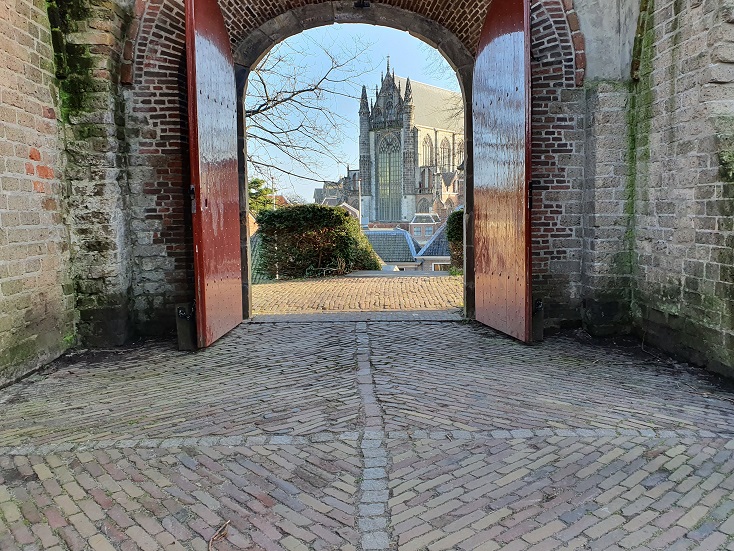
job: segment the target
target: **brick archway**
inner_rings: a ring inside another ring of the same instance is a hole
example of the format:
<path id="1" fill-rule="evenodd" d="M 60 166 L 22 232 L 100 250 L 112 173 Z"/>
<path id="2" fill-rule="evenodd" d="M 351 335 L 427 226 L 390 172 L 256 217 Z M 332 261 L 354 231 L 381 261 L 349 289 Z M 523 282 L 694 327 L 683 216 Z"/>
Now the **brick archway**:
<path id="1" fill-rule="evenodd" d="M 129 163 L 133 193 L 131 199 L 133 225 L 139 228 L 134 235 L 136 324 L 144 329 L 168 318 L 172 303 L 185 299 L 191 289 L 191 247 L 188 233 L 186 156 L 187 142 L 184 52 L 183 0 L 137 0 L 135 20 L 130 27 L 123 57 L 122 83 L 127 84 L 126 97 L 130 140 Z M 545 299 L 551 326 L 580 319 L 576 298 L 580 296 L 582 240 L 580 226 L 584 161 L 583 127 L 585 111 L 582 86 L 585 70 L 584 42 L 571 0 L 533 0 L 532 7 L 533 103 L 533 213 L 534 285 L 537 293 Z M 464 90 L 465 101 L 471 106 L 471 78 L 473 55 L 486 12 L 485 1 L 393 0 L 372 3 L 370 9 L 355 11 L 353 1 L 308 3 L 304 0 L 278 4 L 264 0 L 224 0 L 220 2 L 229 28 L 237 61 L 247 66 L 256 62 L 273 44 L 309 28 L 340 22 L 364 22 L 406 30 L 438 48 L 456 69 Z M 467 140 L 467 168 L 471 171 L 471 140 Z M 473 178 L 467 174 L 467 191 L 473 190 Z M 471 121 L 468 117 L 466 135 L 471 137 Z M 157 277 L 156 293 L 150 292 Z"/>

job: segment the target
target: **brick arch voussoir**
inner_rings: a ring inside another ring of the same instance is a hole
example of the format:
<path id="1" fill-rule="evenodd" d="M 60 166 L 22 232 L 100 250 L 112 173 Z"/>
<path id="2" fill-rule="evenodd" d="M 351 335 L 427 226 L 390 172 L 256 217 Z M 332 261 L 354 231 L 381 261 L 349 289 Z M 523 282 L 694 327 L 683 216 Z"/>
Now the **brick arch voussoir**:
<path id="1" fill-rule="evenodd" d="M 410 11 L 434 21 L 452 32 L 468 51 L 474 51 L 476 46 L 486 10 L 485 2 L 477 1 L 475 7 L 464 0 L 387 0 L 384 4 Z M 136 0 L 133 20 L 127 31 L 123 53 L 121 80 L 122 84 L 133 84 L 141 65 L 145 62 L 148 45 L 152 34 L 160 25 L 157 20 L 161 13 L 181 13 L 181 18 L 177 23 L 179 33 L 183 36 L 183 0 Z M 533 18 L 539 19 L 551 21 L 560 41 L 568 42 L 571 47 L 574 79 L 577 87 L 583 84 L 586 68 L 585 41 L 574 5 L 574 0 L 532 0 Z M 229 27 L 233 45 L 243 42 L 247 36 L 270 21 L 279 18 L 300 7 L 327 2 L 308 2 L 304 0 L 289 2 L 267 2 L 255 0 L 248 2 L 241 0 L 220 0 Z M 541 11 L 545 12 L 540 18 L 536 15 Z"/>
<path id="2" fill-rule="evenodd" d="M 585 41 L 584 37 L 580 30 L 578 17 L 573 6 L 573 0 L 533 0 L 531 4 L 531 51 L 534 62 L 549 62 L 548 56 L 556 56 L 571 87 L 583 85 L 586 70 Z"/>
<path id="3" fill-rule="evenodd" d="M 559 111 L 557 106 L 579 92 L 585 77 L 584 39 L 578 28 L 578 20 L 571 0 L 532 0 L 531 7 L 532 126 L 532 225 L 533 275 L 534 285 L 552 304 L 561 288 L 572 286 L 575 276 L 558 270 L 557 262 L 574 263 L 577 247 L 576 216 L 581 198 L 581 183 L 574 175 L 583 170 L 580 153 L 584 146 L 577 130 L 583 121 L 583 115 L 572 102 Z M 572 94 L 564 97 L 564 90 Z"/>
<path id="4" fill-rule="evenodd" d="M 179 72 L 185 53 L 185 20 L 183 0 L 136 0 L 133 22 L 128 29 L 123 50 L 121 82 L 124 85 L 141 85 L 146 71 L 162 72 L 167 71 Z"/>

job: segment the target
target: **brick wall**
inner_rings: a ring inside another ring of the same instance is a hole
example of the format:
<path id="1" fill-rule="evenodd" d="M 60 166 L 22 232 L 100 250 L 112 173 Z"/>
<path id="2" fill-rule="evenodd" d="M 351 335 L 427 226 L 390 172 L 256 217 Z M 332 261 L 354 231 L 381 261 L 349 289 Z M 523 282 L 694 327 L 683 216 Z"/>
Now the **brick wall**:
<path id="1" fill-rule="evenodd" d="M 730 0 L 659 1 L 650 2 L 648 13 L 643 15 L 641 29 L 642 40 L 635 51 L 640 65 L 639 80 L 633 85 L 631 98 L 632 178 L 628 180 L 630 212 L 634 217 L 632 272 L 636 283 L 633 299 L 633 313 L 638 331 L 645 339 L 714 369 L 734 375 L 734 173 L 732 169 L 734 150 L 734 6 Z"/>
<path id="2" fill-rule="evenodd" d="M 129 153 L 130 215 L 133 232 L 131 245 L 135 261 L 132 290 L 133 320 L 138 331 L 147 334 L 162 334 L 175 327 L 174 306 L 176 302 L 190 302 L 193 298 L 193 240 L 189 199 L 187 107 L 186 93 L 183 2 L 150 1 L 137 3 L 138 17 L 129 36 L 137 38 L 127 46 L 127 68 L 122 75 L 128 84 L 124 92 L 127 111 L 127 132 Z"/>
<path id="3" fill-rule="evenodd" d="M 559 0 L 536 0 L 531 5 L 532 107 L 532 236 L 533 258 L 533 295 L 544 302 L 546 328 L 554 328 L 578 325 L 580 321 L 581 277 L 583 240 L 581 218 L 582 213 L 585 142 L 584 126 L 586 109 L 583 84 L 585 62 L 583 37 L 579 31 L 577 15 Z"/>
<path id="4" fill-rule="evenodd" d="M 0 385 L 56 357 L 74 341 L 74 315 L 72 286 L 69 277 L 69 237 L 64 225 L 65 201 L 60 178 L 60 140 L 57 122 L 56 89 L 54 85 L 53 54 L 47 14 L 43 3 L 19 0 L 3 3 L 4 14 L 0 17 L 0 147 Z"/>

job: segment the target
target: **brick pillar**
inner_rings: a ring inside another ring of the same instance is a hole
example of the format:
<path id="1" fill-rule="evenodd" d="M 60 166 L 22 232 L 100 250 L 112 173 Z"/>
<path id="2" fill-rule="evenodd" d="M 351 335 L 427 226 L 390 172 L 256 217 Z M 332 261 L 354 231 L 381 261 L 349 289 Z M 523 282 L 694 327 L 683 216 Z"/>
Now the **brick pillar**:
<path id="1" fill-rule="evenodd" d="M 58 26 L 54 30 L 57 70 L 61 94 L 60 117 L 66 139 L 64 182 L 68 192 L 68 221 L 71 237 L 72 277 L 74 281 L 77 307 L 80 316 L 78 330 L 83 343 L 93 346 L 120 345 L 130 336 L 129 299 L 132 259 L 130 255 L 128 217 L 126 213 L 127 170 L 124 141 L 123 104 L 119 87 L 120 62 L 124 32 L 132 16 L 120 2 L 82 4 L 83 9 L 73 10 L 65 15 L 49 3 L 49 14 Z"/>
<path id="2" fill-rule="evenodd" d="M 586 330 L 595 335 L 607 335 L 629 331 L 632 281 L 629 232 L 634 221 L 628 207 L 630 198 L 626 199 L 628 180 L 628 136 L 627 113 L 629 94 L 627 88 L 619 83 L 599 82 L 587 91 L 588 113 L 587 131 L 586 184 L 584 193 L 583 238 L 582 308 L 583 324 Z"/>

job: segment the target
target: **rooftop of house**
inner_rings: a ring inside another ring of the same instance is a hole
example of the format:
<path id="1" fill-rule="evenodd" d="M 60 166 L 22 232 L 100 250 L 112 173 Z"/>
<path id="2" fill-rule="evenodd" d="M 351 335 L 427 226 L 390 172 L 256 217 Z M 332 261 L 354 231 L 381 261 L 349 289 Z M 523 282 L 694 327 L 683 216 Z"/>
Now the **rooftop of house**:
<path id="1" fill-rule="evenodd" d="M 438 214 L 432 213 L 419 213 L 414 216 L 410 224 L 434 224 L 439 222 L 440 218 Z"/>
<path id="2" fill-rule="evenodd" d="M 382 261 L 389 264 L 396 263 L 415 262 L 420 245 L 411 237 L 409 233 L 401 229 L 395 229 L 393 230 L 368 230 L 364 232 L 367 238 L 375 251 Z"/>
<path id="3" fill-rule="evenodd" d="M 425 257 L 446 257 L 450 256 L 449 242 L 446 233 L 446 226 L 445 224 L 438 228 L 432 237 L 420 251 L 417 255 L 418 258 Z"/>

